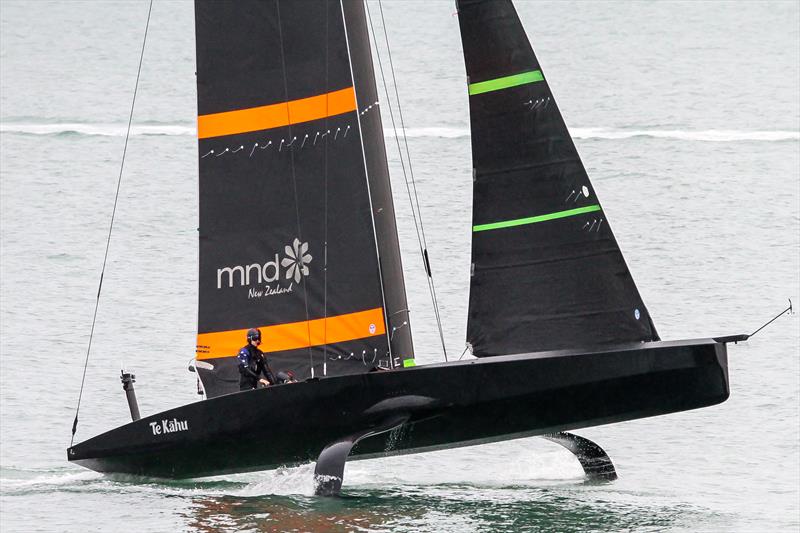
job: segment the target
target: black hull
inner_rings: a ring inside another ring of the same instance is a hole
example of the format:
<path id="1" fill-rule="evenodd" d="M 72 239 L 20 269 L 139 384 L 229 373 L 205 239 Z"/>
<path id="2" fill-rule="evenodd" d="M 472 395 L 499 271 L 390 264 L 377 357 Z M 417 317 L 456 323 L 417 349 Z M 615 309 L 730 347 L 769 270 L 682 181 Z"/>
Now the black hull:
<path id="1" fill-rule="evenodd" d="M 682 411 L 721 403 L 729 397 L 726 343 L 704 340 L 636 344 L 590 353 L 572 350 L 495 357 L 366 374 L 328 378 L 227 395 L 179 407 L 125 425 L 78 444 L 68 450 L 68 460 L 97 471 L 174 478 L 198 477 L 269 469 L 281 466 L 315 461 L 325 446 L 343 437 L 381 426 L 396 416 L 408 420 L 398 429 L 365 438 L 352 449 L 352 459 L 420 452 L 525 437 Z M 170 432 L 164 432 L 164 421 L 177 421 Z"/>

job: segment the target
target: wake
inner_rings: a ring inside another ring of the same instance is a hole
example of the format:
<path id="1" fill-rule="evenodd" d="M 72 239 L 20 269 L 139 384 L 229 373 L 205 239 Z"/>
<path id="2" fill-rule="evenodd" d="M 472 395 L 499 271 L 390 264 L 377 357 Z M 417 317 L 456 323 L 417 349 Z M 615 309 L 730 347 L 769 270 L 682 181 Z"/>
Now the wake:
<path id="1" fill-rule="evenodd" d="M 667 139 L 687 141 L 718 142 L 739 142 L 746 141 L 769 142 L 800 141 L 800 131 L 782 130 L 719 130 L 715 129 L 695 130 L 646 128 L 579 128 L 569 130 L 573 137 L 579 139 L 618 140 L 637 138 Z M 124 137 L 127 127 L 123 124 L 99 123 L 29 123 L 5 122 L 0 124 L 0 133 L 30 135 L 74 135 L 116 137 Z M 196 129 L 193 125 L 179 124 L 139 124 L 132 126 L 131 134 L 135 136 L 196 136 Z M 470 132 L 468 128 L 441 127 L 420 127 L 406 129 L 406 136 L 410 138 L 443 138 L 448 139 L 469 138 Z M 395 134 L 391 129 L 386 129 L 384 133 L 386 137 L 393 138 Z"/>

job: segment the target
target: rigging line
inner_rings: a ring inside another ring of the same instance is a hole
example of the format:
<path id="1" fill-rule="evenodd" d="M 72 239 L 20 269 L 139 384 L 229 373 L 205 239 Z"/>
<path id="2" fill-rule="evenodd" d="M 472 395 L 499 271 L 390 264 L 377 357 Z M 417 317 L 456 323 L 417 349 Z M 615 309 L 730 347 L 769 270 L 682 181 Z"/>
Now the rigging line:
<path id="1" fill-rule="evenodd" d="M 303 242 L 301 228 L 299 204 L 297 190 L 296 172 L 294 158 L 294 150 L 289 150 L 292 173 L 292 179 L 295 204 L 298 238 L 300 241 L 300 247 L 296 252 L 298 264 L 295 266 L 302 267 L 303 263 L 301 250 Z M 312 353 L 310 327 L 310 320 L 308 308 L 308 300 L 306 283 L 306 279 L 301 270 L 305 312 L 308 343 L 308 351 L 309 357 L 311 378 L 314 378 L 313 354 Z M 277 0 L 276 5 L 278 20 L 278 25 L 281 57 L 285 94 L 287 103 L 289 100 L 287 72 L 285 61 L 284 46 L 282 34 L 282 25 L 280 13 L 280 0 Z M 292 131 L 290 111 L 287 107 L 287 112 L 289 115 L 288 136 L 292 138 Z"/>
<path id="2" fill-rule="evenodd" d="M 326 137 L 324 149 L 324 228 L 323 289 L 324 294 L 323 305 L 324 309 L 323 364 L 323 375 L 327 376 L 327 264 L 328 234 L 328 142 Z M 330 3 L 324 2 L 325 16 L 325 92 L 328 93 L 329 75 L 329 17 Z M 329 130 L 329 116 L 328 105 L 329 101 L 326 96 L 325 130 Z"/>
<path id="3" fill-rule="evenodd" d="M 411 196 L 411 191 L 398 135 L 390 98 L 379 50 L 369 7 L 369 3 L 365 2 L 367 14 L 369 22 L 377 59 L 389 108 L 390 117 L 394 133 L 395 142 L 396 142 L 400 159 L 401 168 L 403 173 L 407 192 L 412 211 L 412 215 L 424 266 L 424 257 L 423 246 L 416 214 Z M 430 290 L 430 281 L 428 283 Z"/>
<path id="4" fill-rule="evenodd" d="M 347 21 L 345 16 L 343 0 L 339 0 L 340 5 L 350 72 L 354 90 L 354 95 L 356 102 L 356 117 L 359 128 L 359 136 L 365 175 L 368 196 L 375 248 L 377 265 L 379 277 L 379 282 L 381 290 L 382 306 L 390 364 L 393 368 L 393 357 L 391 341 L 389 334 L 389 327 L 382 269 L 375 216 L 372 200 L 372 197 L 363 136 L 363 129 L 361 123 L 361 114 L 359 113 L 358 92 L 356 88 L 354 72 L 348 32 L 347 31 Z"/>
<path id="5" fill-rule="evenodd" d="M 423 263 L 428 279 L 429 291 L 431 295 L 436 320 L 445 361 L 448 360 L 441 319 L 432 271 L 427 251 L 427 245 L 411 159 L 406 133 L 397 83 L 393 65 L 381 0 L 378 0 L 381 19 L 396 99 L 400 123 L 411 180 L 411 188 L 406 176 L 400 144 L 391 104 L 380 55 L 369 9 L 369 1 L 365 2 L 376 48 L 376 52 L 390 111 L 390 115 L 395 135 L 395 139 L 400 153 L 401 164 L 412 209 L 412 215 L 416 227 L 419 218 L 419 226 L 417 230 L 417 236 L 420 246 Z M 411 189 L 413 187 L 414 202 L 411 198 Z"/>
<path id="6" fill-rule="evenodd" d="M 470 346 L 468 343 L 467 346 L 465 346 L 464 350 L 458 360 L 461 360 L 463 357 L 467 352 L 470 348 Z"/>
<path id="7" fill-rule="evenodd" d="M 78 416 L 84 388 L 85 380 L 99 305 L 100 296 L 107 260 L 115 217 L 127 149 L 138 87 L 152 8 L 153 0 L 150 0 L 142 45 L 131 106 L 120 168 L 111 218 L 108 231 L 107 240 L 101 272 L 98 288 L 90 333 L 83 371 L 80 390 L 73 423 L 71 433 L 70 447 L 72 447 L 78 423 Z"/>
<path id="8" fill-rule="evenodd" d="M 440 311 L 431 267 L 427 250 L 427 244 L 422 217 L 411 160 L 410 151 L 407 139 L 398 88 L 395 75 L 384 15 L 383 16 L 382 4 L 379 0 L 379 7 L 388 56 L 398 108 L 398 112 L 401 125 L 401 130 L 404 141 L 416 206 L 422 238 L 424 265 L 430 281 L 430 290 L 432 298 L 436 320 L 444 355 L 445 361 L 448 361 L 446 347 L 444 338 Z"/>
<path id="9" fill-rule="evenodd" d="M 754 335 L 785 314 L 789 314 L 789 315 L 793 314 L 793 308 L 791 299 L 789 299 L 789 306 L 778 314 L 773 318 L 764 324 L 748 336 L 748 338 L 752 338 Z"/>
<path id="10" fill-rule="evenodd" d="M 377 60 L 389 109 L 389 113 L 400 160 L 401 167 L 408 197 L 412 212 L 412 216 L 419 246 L 420 253 L 426 273 L 430 272 L 426 263 L 424 248 L 413 200 L 411 196 L 411 189 L 400 143 L 390 97 L 388 90 L 376 34 L 371 16 L 369 6 L 369 2 L 365 1 L 366 12 L 374 45 Z M 430 277 L 426 276 L 429 292 L 433 296 Z M 400 328 L 392 328 L 392 334 L 390 341 L 393 339 L 394 331 Z M 436 315 L 437 310 L 433 309 Z"/>

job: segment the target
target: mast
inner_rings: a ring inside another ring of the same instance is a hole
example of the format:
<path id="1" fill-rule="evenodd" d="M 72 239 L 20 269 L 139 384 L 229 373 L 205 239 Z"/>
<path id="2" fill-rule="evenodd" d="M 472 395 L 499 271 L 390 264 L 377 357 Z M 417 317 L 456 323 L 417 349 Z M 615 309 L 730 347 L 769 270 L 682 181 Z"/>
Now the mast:
<path id="1" fill-rule="evenodd" d="M 468 82 L 473 158 L 473 220 L 471 276 L 467 340 L 476 356 L 484 356 L 657 340 L 658 335 L 630 273 L 541 68 L 510 0 L 457 0 L 457 6 Z"/>
<path id="2" fill-rule="evenodd" d="M 384 139 L 384 130 L 379 109 L 379 102 L 364 3 L 364 0 L 340 0 L 345 26 L 352 77 L 360 112 L 358 117 L 362 140 L 364 144 L 364 159 L 369 187 L 379 260 L 383 279 L 383 286 L 387 312 L 387 332 L 390 338 L 390 347 L 393 359 L 392 366 L 406 366 L 414 362 L 414 354 L 409 312 L 405 288 L 396 219 Z"/>
<path id="3" fill-rule="evenodd" d="M 200 214 L 200 255 L 197 359 L 200 376 L 209 397 L 238 390 L 237 351 L 246 343 L 244 331 L 258 326 L 273 370 L 292 370 L 299 379 L 366 372 L 377 366 L 392 366 L 391 354 L 397 359 L 414 358 L 384 144 L 362 3 L 347 1 L 302 2 L 246 0 L 228 3 L 196 0 Z"/>

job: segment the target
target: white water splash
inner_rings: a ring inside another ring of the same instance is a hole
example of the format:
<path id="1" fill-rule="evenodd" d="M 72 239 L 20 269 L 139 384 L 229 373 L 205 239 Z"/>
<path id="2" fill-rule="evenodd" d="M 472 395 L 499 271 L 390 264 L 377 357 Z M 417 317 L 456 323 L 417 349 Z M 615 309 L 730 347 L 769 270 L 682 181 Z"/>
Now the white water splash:
<path id="1" fill-rule="evenodd" d="M 794 141 L 800 140 L 800 131 L 782 130 L 761 131 L 755 130 L 689 130 L 646 128 L 571 128 L 572 137 L 579 139 L 597 139 L 618 140 L 638 137 L 710 142 L 728 142 L 751 141 L 769 142 Z M 104 136 L 125 136 L 126 126 L 122 124 L 98 123 L 27 123 L 5 122 L 0 124 L 0 132 L 11 134 L 48 135 L 74 134 Z M 135 136 L 196 136 L 195 126 L 176 124 L 140 124 L 131 126 L 131 134 Z M 471 134 L 469 128 L 441 127 L 407 128 L 405 135 L 410 138 L 468 138 Z M 387 128 L 384 132 L 386 137 L 392 138 L 396 135 L 393 130 Z"/>
<path id="2" fill-rule="evenodd" d="M 494 461 L 487 460 L 500 445 L 491 444 L 480 447 L 438 451 L 422 455 L 400 456 L 362 461 L 351 461 L 346 466 L 344 481 L 345 490 L 349 488 L 431 486 L 450 484 L 487 487 L 505 487 L 511 485 L 528 485 L 537 486 L 543 483 L 574 483 L 583 479 L 583 473 L 577 461 L 568 451 L 530 439 L 512 443 L 504 443 L 507 447 L 516 448 L 520 462 L 510 469 L 498 463 L 491 468 L 475 468 L 476 465 L 491 466 Z M 0 481 L 5 493 L 47 492 L 66 489 L 87 491 L 115 489 L 144 494 L 166 494 L 178 496 L 239 497 L 272 496 L 313 496 L 315 492 L 314 469 L 316 464 L 311 462 L 295 467 L 284 467 L 274 470 L 191 480 L 173 481 L 119 474 L 107 475 L 89 471 L 47 473 L 21 478 L 4 476 Z M 502 469 L 503 476 L 496 475 Z M 452 469 L 454 463 L 460 467 Z"/>
<path id="3" fill-rule="evenodd" d="M 294 495 L 313 496 L 315 491 L 314 473 L 315 463 L 309 463 L 298 467 L 284 468 L 270 471 L 266 471 L 247 475 L 246 480 L 250 482 L 244 487 L 230 492 L 231 495 L 248 497 L 252 496 L 273 495 L 289 496 Z"/>
<path id="4" fill-rule="evenodd" d="M 0 478 L 0 485 L 6 490 L 17 490 L 41 488 L 45 491 L 47 487 L 73 485 L 102 479 L 103 475 L 99 473 L 91 471 L 81 471 L 79 472 L 42 474 L 34 477 L 20 478 Z"/>
<path id="5" fill-rule="evenodd" d="M 165 494 L 180 496 L 234 496 L 245 497 L 269 495 L 290 496 L 314 496 L 314 462 L 296 467 L 284 467 L 274 470 L 212 478 L 191 479 L 178 481 L 119 474 L 103 474 L 91 471 L 41 473 L 31 477 L 29 471 L 25 477 L 5 476 L 0 479 L 3 493 L 11 494 L 37 492 L 51 492 L 55 490 L 96 490 L 103 486 L 105 491 L 110 487 L 131 492 Z"/>

